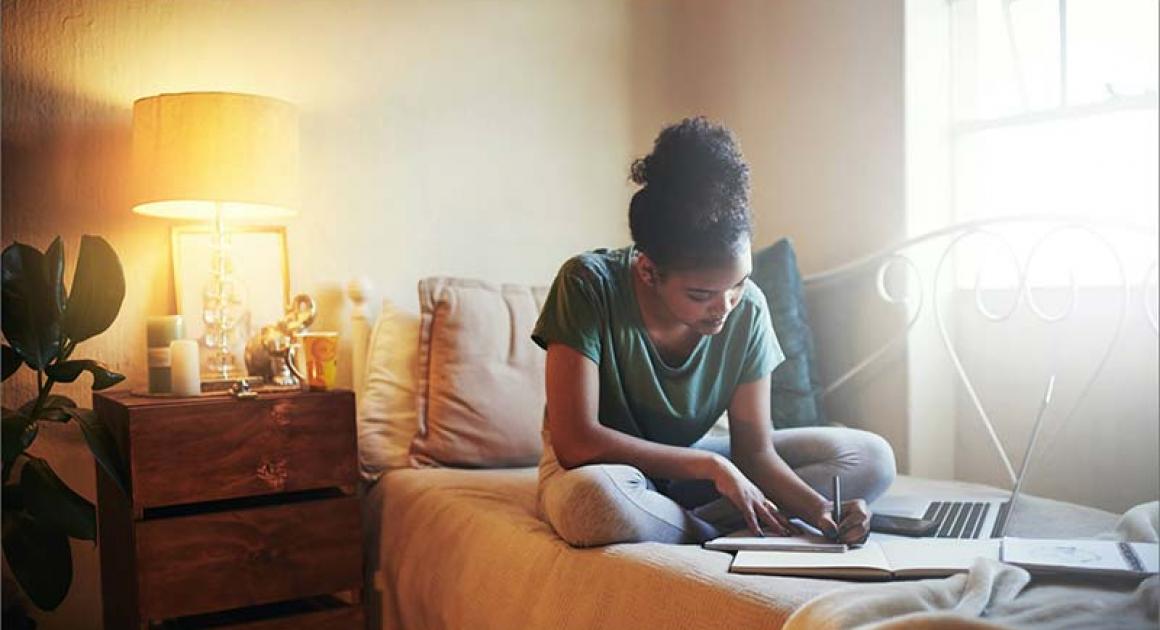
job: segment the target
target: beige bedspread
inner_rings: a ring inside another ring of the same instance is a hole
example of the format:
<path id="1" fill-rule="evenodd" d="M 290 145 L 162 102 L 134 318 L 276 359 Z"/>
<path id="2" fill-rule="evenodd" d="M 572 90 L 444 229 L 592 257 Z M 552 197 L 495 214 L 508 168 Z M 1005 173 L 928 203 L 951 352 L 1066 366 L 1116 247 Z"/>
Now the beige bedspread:
<path id="1" fill-rule="evenodd" d="M 516 628 L 635 628 L 698 629 L 781 628 L 790 614 L 814 597 L 850 585 L 836 580 L 729 574 L 730 554 L 686 546 L 640 543 L 581 550 L 569 547 L 534 515 L 536 470 L 530 469 L 474 470 L 435 469 L 391 471 L 369 490 L 365 501 L 368 542 L 368 568 L 378 593 L 371 598 L 372 618 L 387 629 Z M 1014 525 L 1049 527 L 1048 535 L 1091 535 L 1109 528 L 1117 518 L 1106 512 L 1034 498 L 1028 500 L 1026 516 Z M 901 477 L 891 492 L 947 491 L 989 493 L 981 487 L 951 482 L 935 482 Z"/>

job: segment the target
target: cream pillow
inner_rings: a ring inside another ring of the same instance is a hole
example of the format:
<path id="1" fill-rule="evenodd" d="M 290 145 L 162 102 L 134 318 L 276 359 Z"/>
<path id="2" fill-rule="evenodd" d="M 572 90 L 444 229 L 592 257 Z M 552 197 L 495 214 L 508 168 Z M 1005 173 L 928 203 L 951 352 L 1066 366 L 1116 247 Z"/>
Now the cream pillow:
<path id="1" fill-rule="evenodd" d="M 418 358 L 419 316 L 400 309 L 385 299 L 368 341 L 365 385 L 359 401 L 358 437 L 361 474 L 369 481 L 374 481 L 386 470 L 410 467 L 410 445 L 418 430 L 417 389 L 416 385 Z"/>
<path id="2" fill-rule="evenodd" d="M 541 449 L 540 432 L 545 403 L 544 369 L 545 354 L 529 337 L 547 294 L 547 289 L 452 278 L 428 278 L 419 283 L 420 316 L 417 385 L 418 431 L 409 449 L 413 466 L 500 467 L 531 466 L 537 463 Z"/>

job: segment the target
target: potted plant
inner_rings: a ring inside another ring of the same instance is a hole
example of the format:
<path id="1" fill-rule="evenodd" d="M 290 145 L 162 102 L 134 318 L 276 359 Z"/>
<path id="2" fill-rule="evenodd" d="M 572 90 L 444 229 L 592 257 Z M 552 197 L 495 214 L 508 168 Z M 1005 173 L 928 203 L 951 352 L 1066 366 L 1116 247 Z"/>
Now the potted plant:
<path id="1" fill-rule="evenodd" d="M 85 371 L 92 375 L 92 390 L 104 389 L 122 381 L 125 376 L 112 371 L 96 360 L 72 358 L 78 344 L 106 330 L 117 316 L 124 297 L 125 279 L 119 259 L 109 244 L 100 237 L 86 235 L 81 238 L 79 257 L 70 288 L 64 285 L 64 248 L 58 236 L 44 253 L 22 242 L 9 245 L 2 252 L 2 376 L 5 381 L 23 365 L 36 372 L 37 396 L 16 408 L 3 407 L 2 430 L 3 472 L 2 545 L 8 565 L 24 593 L 41 610 L 54 610 L 70 589 L 73 571 L 69 538 L 96 540 L 95 506 L 63 483 L 46 460 L 28 453 L 42 422 L 76 422 L 98 464 L 127 493 L 127 474 L 111 433 L 91 409 L 81 408 L 70 398 L 50 393 L 56 383 L 72 383 Z"/>

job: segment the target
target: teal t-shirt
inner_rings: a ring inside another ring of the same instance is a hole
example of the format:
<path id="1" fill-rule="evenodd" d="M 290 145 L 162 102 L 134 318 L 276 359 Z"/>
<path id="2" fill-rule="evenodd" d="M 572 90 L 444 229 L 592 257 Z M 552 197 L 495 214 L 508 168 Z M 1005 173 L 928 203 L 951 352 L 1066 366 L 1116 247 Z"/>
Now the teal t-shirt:
<path id="1" fill-rule="evenodd" d="M 567 344 L 598 364 L 600 397 L 598 420 L 603 425 L 637 437 L 664 444 L 687 446 L 700 439 L 725 411 L 738 385 L 766 376 L 785 358 L 772 327 L 764 295 L 752 282 L 746 281 L 740 302 L 729 315 L 720 334 L 702 337 L 682 365 L 667 365 L 646 333 L 636 299 L 631 267 L 634 247 L 613 250 L 599 249 L 570 258 L 559 270 L 531 336 L 545 350 L 552 341 Z"/>

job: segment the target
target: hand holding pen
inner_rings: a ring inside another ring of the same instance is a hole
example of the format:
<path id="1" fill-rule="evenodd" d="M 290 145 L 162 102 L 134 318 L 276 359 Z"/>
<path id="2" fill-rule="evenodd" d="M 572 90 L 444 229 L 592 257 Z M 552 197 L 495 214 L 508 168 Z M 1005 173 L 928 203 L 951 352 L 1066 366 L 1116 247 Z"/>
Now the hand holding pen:
<path id="1" fill-rule="evenodd" d="M 848 544 L 860 544 L 865 541 L 869 533 L 870 513 L 864 500 L 860 499 L 848 500 L 843 500 L 841 494 L 841 484 L 839 476 L 834 476 L 831 483 L 830 493 L 830 499 L 826 504 L 826 509 L 817 519 L 819 528 L 828 538 Z"/>

